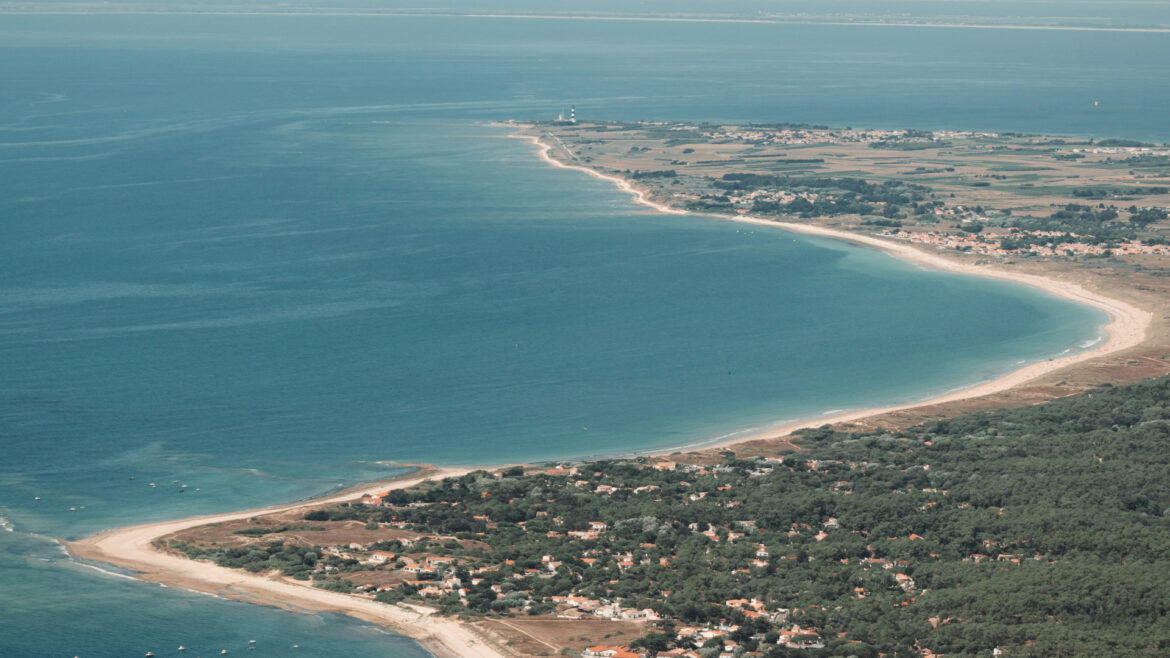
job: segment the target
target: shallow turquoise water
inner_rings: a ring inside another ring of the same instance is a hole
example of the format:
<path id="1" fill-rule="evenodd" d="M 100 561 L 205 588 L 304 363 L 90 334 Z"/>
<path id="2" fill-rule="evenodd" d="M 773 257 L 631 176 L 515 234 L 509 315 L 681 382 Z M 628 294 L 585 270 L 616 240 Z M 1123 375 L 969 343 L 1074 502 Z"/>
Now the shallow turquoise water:
<path id="1" fill-rule="evenodd" d="M 830 410 L 912 401 L 1086 345 L 1098 336 L 1101 314 L 1012 284 L 930 272 L 871 250 L 704 218 L 644 214 L 609 184 L 543 165 L 528 146 L 486 122 L 554 113 L 566 99 L 605 118 L 808 120 L 865 125 L 983 128 L 1162 138 L 1166 89 L 1134 81 L 1168 72 L 1164 36 L 1080 34 L 1105 54 L 1056 58 L 1046 48 L 1073 45 L 1070 35 L 877 30 L 665 27 L 642 40 L 635 27 L 428 19 L 392 22 L 345 19 L 6 17 L 0 28 L 0 181 L 0 442 L 0 511 L 19 532 L 0 532 L 4 561 L 0 655 L 124 655 L 182 645 L 212 648 L 255 637 L 268 647 L 302 633 L 301 655 L 327 655 L 333 641 L 348 655 L 420 655 L 418 647 L 359 624 L 267 610 L 109 576 L 64 560 L 55 546 L 26 533 L 75 538 L 107 527 L 285 501 L 400 472 L 375 462 L 420 460 L 456 464 L 555 459 L 674 447 Z M 1098 114 L 1074 101 L 1082 96 L 1121 99 Z M 976 59 L 990 38 L 999 47 Z M 1135 77 L 1112 74 L 1123 63 Z"/>
<path id="2" fill-rule="evenodd" d="M 56 545 L 46 540 L 18 533 L 0 532 L 0 582 L 4 582 L 3 632 L 0 636 L 0 654 L 7 656 L 141 656 L 152 650 L 156 656 L 212 656 L 227 648 L 229 655 L 268 656 L 397 656 L 412 658 L 430 655 L 414 642 L 335 614 L 297 614 L 136 581 L 126 576 L 103 574 L 68 560 Z M 255 650 L 248 650 L 251 640 L 255 640 Z"/>

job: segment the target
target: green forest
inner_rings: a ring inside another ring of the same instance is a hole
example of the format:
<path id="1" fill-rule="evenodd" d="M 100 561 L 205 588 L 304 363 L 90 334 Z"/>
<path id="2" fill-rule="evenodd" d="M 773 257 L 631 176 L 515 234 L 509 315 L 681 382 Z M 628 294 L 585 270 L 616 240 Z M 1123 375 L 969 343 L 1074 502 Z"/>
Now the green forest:
<path id="1" fill-rule="evenodd" d="M 725 641 L 770 656 L 915 655 L 925 649 L 949 655 L 989 655 L 996 647 L 1013 656 L 1170 655 L 1170 377 L 1138 385 L 1109 387 L 1027 408 L 978 413 L 896 432 L 850 433 L 822 428 L 802 432 L 799 449 L 768 459 L 739 459 L 729 450 L 718 465 L 685 467 L 686 455 L 675 455 L 677 469 L 650 458 L 577 463 L 575 471 L 515 468 L 494 475 L 483 471 L 389 494 L 384 506 L 343 505 L 310 512 L 307 521 L 357 519 L 370 523 L 389 523 L 445 538 L 408 549 L 391 541 L 382 548 L 456 558 L 446 573 L 473 585 L 466 594 L 427 599 L 450 613 L 496 615 L 552 613 L 559 598 L 570 594 L 660 614 L 641 644 L 658 649 L 684 645 L 675 632 L 685 625 L 735 629 L 705 645 L 715 653 Z M 303 579 L 322 552 L 276 547 L 252 553 L 267 569 L 285 563 Z M 796 648 L 776 642 L 780 632 L 796 623 L 822 640 Z M 189 552 L 244 568 L 240 554 Z M 417 596 L 417 583 L 380 596 L 388 602 Z M 749 615 L 730 601 L 756 598 L 767 610 Z M 312 575 L 330 588 L 349 589 L 345 577 Z M 602 524 L 606 529 L 587 539 L 580 535 Z"/>

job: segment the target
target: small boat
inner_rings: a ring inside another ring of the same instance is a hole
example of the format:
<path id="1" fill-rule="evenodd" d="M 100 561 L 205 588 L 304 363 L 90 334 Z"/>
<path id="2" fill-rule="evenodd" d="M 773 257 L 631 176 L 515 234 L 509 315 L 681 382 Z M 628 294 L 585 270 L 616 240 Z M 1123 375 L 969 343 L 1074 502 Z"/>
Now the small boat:
<path id="1" fill-rule="evenodd" d="M 185 647 L 182 645 L 180 645 L 177 649 L 177 651 L 181 652 L 185 651 Z"/>
<path id="2" fill-rule="evenodd" d="M 156 655 L 151 651 L 149 651 L 145 653 L 145 658 L 152 658 Z"/>

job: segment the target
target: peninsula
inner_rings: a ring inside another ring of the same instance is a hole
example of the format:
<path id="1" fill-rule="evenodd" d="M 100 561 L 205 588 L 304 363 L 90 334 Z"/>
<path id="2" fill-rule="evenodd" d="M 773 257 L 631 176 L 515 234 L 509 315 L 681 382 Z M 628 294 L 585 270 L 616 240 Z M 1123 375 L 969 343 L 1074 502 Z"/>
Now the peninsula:
<path id="1" fill-rule="evenodd" d="M 1032 365 L 989 383 L 904 407 L 854 412 L 819 422 L 912 423 L 975 409 L 1033 403 L 1086 390 L 1099 384 L 1138 381 L 1170 372 L 1170 326 L 1158 311 L 1170 304 L 1170 222 L 1170 146 L 1115 139 L 1095 140 L 991 132 L 854 129 L 802 124 L 722 125 L 685 122 L 511 122 L 512 135 L 532 141 L 545 161 L 612 182 L 634 196 L 635 202 L 656 212 L 703 215 L 849 241 L 876 248 L 929 267 L 1011 280 L 1099 308 L 1110 316 L 1106 340 L 1088 351 Z"/>

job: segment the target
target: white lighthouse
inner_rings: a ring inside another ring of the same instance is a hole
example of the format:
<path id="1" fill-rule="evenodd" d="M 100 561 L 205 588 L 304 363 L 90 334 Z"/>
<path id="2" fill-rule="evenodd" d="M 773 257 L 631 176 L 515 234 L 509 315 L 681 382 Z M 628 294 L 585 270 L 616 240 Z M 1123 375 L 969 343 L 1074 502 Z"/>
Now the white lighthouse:
<path id="1" fill-rule="evenodd" d="M 554 122 L 554 125 L 575 125 L 577 122 L 575 116 L 575 105 L 570 107 L 570 111 L 568 119 L 565 118 L 563 109 Z"/>

